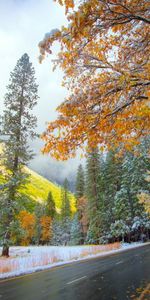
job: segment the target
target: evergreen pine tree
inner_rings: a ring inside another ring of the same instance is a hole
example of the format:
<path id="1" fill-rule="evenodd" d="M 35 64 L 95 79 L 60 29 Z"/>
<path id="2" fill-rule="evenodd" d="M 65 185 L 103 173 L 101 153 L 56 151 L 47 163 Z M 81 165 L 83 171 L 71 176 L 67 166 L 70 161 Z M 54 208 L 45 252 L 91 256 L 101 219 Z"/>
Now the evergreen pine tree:
<path id="1" fill-rule="evenodd" d="M 81 229 L 81 225 L 79 221 L 78 214 L 75 214 L 74 218 L 73 219 L 71 224 L 70 237 L 70 244 L 73 245 L 80 245 L 82 241 L 83 238 Z"/>
<path id="2" fill-rule="evenodd" d="M 100 188 L 99 184 L 100 168 L 100 157 L 99 152 L 97 148 L 92 149 L 88 154 L 88 156 L 86 166 L 86 193 L 88 201 L 88 209 L 89 227 L 90 237 L 92 234 L 92 239 L 93 243 L 97 243 L 99 238 L 100 232 L 100 224 L 101 222 L 99 212 L 99 200 Z M 89 236 L 89 233 L 87 233 L 87 236 Z M 87 242 L 89 242 L 88 240 L 87 238 Z"/>
<path id="3" fill-rule="evenodd" d="M 143 213 L 143 209 L 144 211 L 143 205 L 139 203 L 138 198 L 138 194 L 143 190 L 148 190 L 148 182 L 145 181 L 145 175 L 149 167 L 149 163 L 147 155 L 146 156 L 142 150 L 141 155 L 135 156 L 134 153 L 127 152 L 124 158 L 122 165 L 122 171 L 121 186 L 120 190 L 116 193 L 115 198 L 115 204 L 114 209 L 115 215 L 115 219 L 119 220 L 120 219 L 126 221 L 131 221 L 137 216 L 141 216 Z M 141 152 L 140 148 L 142 147 L 138 147 Z"/>
<path id="4" fill-rule="evenodd" d="M 119 160 L 115 159 L 115 153 L 111 151 L 107 153 L 107 155 L 101 158 L 96 148 L 95 150 L 96 153 L 91 153 L 88 158 L 87 165 L 87 173 L 86 180 L 87 178 L 86 186 L 87 196 L 89 204 L 89 229 L 87 235 L 86 242 L 91 243 L 98 243 L 100 238 L 108 232 L 111 224 L 114 220 L 114 215 L 113 211 L 114 203 L 114 197 L 116 193 L 120 186 L 121 165 Z"/>
<path id="5" fill-rule="evenodd" d="M 85 190 L 85 184 L 84 175 L 84 171 L 82 165 L 80 164 L 77 171 L 76 181 L 75 190 L 75 194 L 77 199 L 78 199 L 84 196 Z"/>
<path id="6" fill-rule="evenodd" d="M 85 195 L 85 176 L 83 168 L 81 164 L 80 164 L 77 170 L 76 181 L 75 187 L 76 205 L 77 210 L 78 214 L 78 220 L 80 224 L 81 230 L 82 239 L 81 240 L 83 244 L 84 240 L 84 239 L 86 235 L 85 228 L 86 230 L 86 226 L 84 221 L 87 219 L 87 205 L 84 203 L 86 202 Z"/>
<path id="7" fill-rule="evenodd" d="M 54 219 L 53 221 L 52 228 L 52 237 L 49 244 L 57 246 L 60 245 L 65 245 L 69 244 L 70 240 L 70 230 L 71 224 L 70 219 L 67 218 L 64 224 L 63 220 L 58 220 Z"/>
<path id="8" fill-rule="evenodd" d="M 105 226 L 105 231 L 109 230 L 110 225 L 114 222 L 114 200 L 116 193 L 120 188 L 121 184 L 122 168 L 122 159 L 120 158 L 116 158 L 115 156 L 115 152 L 111 151 L 108 151 L 105 160 L 103 163 L 101 175 L 101 187 L 103 184 L 104 198 L 104 207 L 106 215 L 105 224 L 106 222 L 107 226 Z"/>
<path id="9" fill-rule="evenodd" d="M 54 219 L 56 212 L 55 204 L 52 194 L 51 190 L 48 194 L 48 196 L 46 202 L 46 215 L 51 217 L 52 221 Z"/>
<path id="10" fill-rule="evenodd" d="M 61 218 L 59 223 L 60 223 L 62 233 L 60 238 L 59 236 L 60 242 L 63 246 L 64 245 L 68 244 L 70 239 L 70 228 L 71 214 L 70 201 L 69 184 L 67 179 L 65 179 L 63 185 L 61 189 L 61 199 L 62 203 L 61 210 Z"/>
<path id="11" fill-rule="evenodd" d="M 37 92 L 37 86 L 35 82 L 34 70 L 27 54 L 24 54 L 17 62 L 16 66 L 10 77 L 10 82 L 7 88 L 7 92 L 5 96 L 5 108 L 2 123 L 3 132 L 8 138 L 5 144 L 4 153 L 4 159 L 3 161 L 6 173 L 5 180 L 5 185 L 0 197 L 0 231 L 3 247 L 2 255 L 7 256 L 9 255 L 9 247 L 13 228 L 17 211 L 17 201 L 20 196 L 19 192 L 21 187 L 25 182 L 27 178 L 27 174 L 25 173 L 23 168 L 29 161 L 32 157 L 32 154 L 28 146 L 28 139 L 35 136 L 36 118 L 31 113 L 37 102 L 38 97 Z"/>
<path id="12" fill-rule="evenodd" d="M 69 187 L 69 184 L 67 179 L 65 179 L 63 185 L 62 189 L 61 190 L 61 199 L 62 203 L 61 212 L 61 217 L 64 222 L 65 222 L 65 220 L 71 216 L 70 204 L 69 189 L 68 191 Z"/>
<path id="13" fill-rule="evenodd" d="M 86 193 L 89 200 L 89 204 L 91 207 L 90 211 L 92 214 L 92 212 L 97 210 L 99 206 L 99 183 L 98 179 L 100 174 L 100 157 L 97 147 L 90 152 L 89 151 L 86 165 Z"/>
<path id="14" fill-rule="evenodd" d="M 54 246 L 58 246 L 63 244 L 62 241 L 63 230 L 61 221 L 59 220 L 54 219 L 52 225 L 52 237 L 50 241 L 50 244 Z"/>

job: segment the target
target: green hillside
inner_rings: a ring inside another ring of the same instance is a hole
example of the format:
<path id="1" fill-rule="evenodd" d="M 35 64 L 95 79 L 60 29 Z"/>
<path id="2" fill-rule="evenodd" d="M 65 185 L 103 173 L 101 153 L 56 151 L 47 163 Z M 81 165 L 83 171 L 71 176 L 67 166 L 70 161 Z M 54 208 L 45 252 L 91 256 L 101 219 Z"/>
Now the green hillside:
<path id="1" fill-rule="evenodd" d="M 57 209 L 60 210 L 61 206 L 61 188 L 55 184 L 46 179 L 35 172 L 28 168 L 26 168 L 27 173 L 31 174 L 30 175 L 30 178 L 29 176 L 30 181 L 26 186 L 24 192 L 27 195 L 34 200 L 40 202 L 40 203 L 46 200 L 47 196 L 49 191 L 51 191 L 54 199 L 55 200 L 55 204 Z M 73 212 L 74 210 L 75 212 L 75 199 L 73 195 L 73 194 L 70 193 L 71 207 Z"/>
<path id="2" fill-rule="evenodd" d="M 22 190 L 21 193 L 27 196 L 26 203 L 26 205 L 31 211 L 36 204 L 36 202 L 42 203 L 43 202 L 47 199 L 48 192 L 51 191 L 54 199 L 57 211 L 59 212 L 61 207 L 61 187 L 54 184 L 48 180 L 38 174 L 32 170 L 26 167 L 26 169 L 25 167 L 26 172 L 30 174 L 29 181 Z M 72 212 L 75 212 L 75 199 L 74 195 L 70 193 L 70 198 L 71 208 Z M 1 185 L 4 181 L 3 175 L 4 169 L 1 165 L 0 168 L 0 183 Z M 0 152 L 2 152 L 2 147 L 0 144 Z"/>

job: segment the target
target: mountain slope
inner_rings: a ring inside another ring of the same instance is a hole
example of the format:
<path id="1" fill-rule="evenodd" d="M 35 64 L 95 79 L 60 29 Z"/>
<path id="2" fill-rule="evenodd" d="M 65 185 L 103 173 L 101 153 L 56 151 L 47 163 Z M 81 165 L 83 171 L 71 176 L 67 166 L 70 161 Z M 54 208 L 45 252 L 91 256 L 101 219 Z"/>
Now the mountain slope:
<path id="1" fill-rule="evenodd" d="M 51 191 L 55 202 L 55 204 L 58 210 L 60 210 L 61 206 L 61 187 L 44 178 L 44 177 L 38 174 L 32 170 L 28 168 L 26 168 L 27 173 L 30 173 L 29 182 L 26 186 L 25 191 L 24 189 L 25 194 L 32 198 L 32 199 L 41 203 L 42 202 L 46 200 L 47 196 L 49 191 Z M 73 195 L 73 194 L 70 193 L 70 196 L 71 208 L 74 213 L 75 210 L 75 199 Z"/>
<path id="2" fill-rule="evenodd" d="M 33 208 L 36 204 L 36 202 L 42 203 L 43 202 L 47 199 L 47 194 L 48 196 L 49 191 L 51 191 L 54 199 L 57 211 L 59 212 L 61 208 L 61 187 L 53 183 L 37 173 L 26 167 L 26 169 L 25 167 L 26 172 L 30 174 L 29 181 L 22 190 L 21 192 L 29 198 L 28 202 L 26 206 L 31 210 L 33 210 Z M 75 199 L 74 195 L 70 192 L 70 200 L 71 208 L 72 212 L 75 212 Z M 0 184 L 4 183 L 4 179 L 3 172 L 4 174 L 4 169 L 1 165 L 0 168 Z M 0 153 L 2 153 L 2 146 L 0 143 Z"/>

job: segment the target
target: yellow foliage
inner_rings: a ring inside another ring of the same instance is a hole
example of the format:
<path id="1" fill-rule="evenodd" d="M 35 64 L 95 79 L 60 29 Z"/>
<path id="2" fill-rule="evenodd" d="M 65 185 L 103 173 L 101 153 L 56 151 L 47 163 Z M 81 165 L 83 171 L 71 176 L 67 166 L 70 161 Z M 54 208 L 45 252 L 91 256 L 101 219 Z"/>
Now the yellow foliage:
<path id="1" fill-rule="evenodd" d="M 26 167 L 25 166 L 25 171 L 30 175 L 29 180 L 24 187 L 21 188 L 21 193 L 26 195 L 27 196 L 31 199 L 38 202 L 44 203 L 44 201 L 46 201 L 48 193 L 51 191 L 55 204 L 57 212 L 59 212 L 61 208 L 62 204 L 61 195 L 61 187 L 56 185 L 42 176 L 30 169 Z M 72 213 L 76 213 L 76 200 L 73 194 L 71 192 L 70 195 L 70 204 Z M 1 164 L 0 167 L 0 184 L 4 182 L 4 175 L 5 171 L 3 166 Z M 3 144 L 2 146 L 0 143 L 0 153 L 2 153 Z"/>
<path id="2" fill-rule="evenodd" d="M 20 222 L 20 224 L 22 228 L 24 231 L 24 235 L 21 241 L 21 245 L 26 245 L 26 246 L 30 244 L 32 241 L 33 235 L 34 237 L 35 227 L 35 218 L 34 214 L 32 214 L 24 210 L 20 212 L 18 218 Z"/>
<path id="3" fill-rule="evenodd" d="M 51 219 L 49 216 L 42 216 L 40 220 L 41 228 L 41 241 L 45 242 L 49 241 L 52 234 L 51 227 L 52 220 Z"/>
<path id="4" fill-rule="evenodd" d="M 149 214 L 150 212 L 150 194 L 147 194 L 143 192 L 144 193 L 139 194 L 138 196 L 139 202 L 144 204 L 145 209 Z"/>
<path id="5" fill-rule="evenodd" d="M 146 212 L 150 213 L 150 195 L 149 193 L 145 193 L 143 192 L 137 195 L 140 203 L 144 204 L 144 205 Z M 146 178 L 146 181 L 150 182 L 150 172 L 148 172 L 148 174 Z"/>
<path id="6" fill-rule="evenodd" d="M 45 146 L 43 152 L 49 153 L 57 159 L 67 160 L 68 156 L 73 157 L 77 148 L 87 144 L 87 142 L 91 145 L 103 144 L 107 148 L 122 146 L 128 150 L 135 146 L 142 136 L 149 134 L 150 112 L 149 97 L 150 75 L 149 52 L 150 54 L 149 32 L 149 13 L 147 0 L 142 2 L 137 0 L 132 1 L 128 0 L 116 1 L 110 0 L 106 1 L 92 0 L 81 1 L 75 11 L 73 0 L 58 0 L 59 4 L 65 6 L 67 18 L 70 22 L 68 27 L 64 27 L 51 38 L 45 39 L 40 43 L 40 54 L 43 59 L 46 53 L 51 53 L 52 46 L 55 41 L 60 42 L 61 49 L 58 55 L 57 65 L 64 70 L 64 78 L 63 83 L 70 91 L 70 96 L 58 107 L 58 118 L 49 124 L 46 132 L 43 137 L 45 141 Z M 59 137 L 55 134 L 59 128 L 60 132 Z"/>

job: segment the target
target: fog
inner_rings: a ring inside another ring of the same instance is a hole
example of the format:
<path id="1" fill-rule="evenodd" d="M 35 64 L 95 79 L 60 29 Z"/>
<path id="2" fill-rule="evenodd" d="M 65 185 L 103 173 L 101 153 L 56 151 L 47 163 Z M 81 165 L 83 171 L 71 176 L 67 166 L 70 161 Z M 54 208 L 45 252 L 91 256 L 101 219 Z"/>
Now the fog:
<path id="1" fill-rule="evenodd" d="M 81 160 L 79 154 L 77 155 L 76 159 L 70 159 L 67 161 L 60 162 L 53 159 L 48 155 L 43 155 L 41 152 L 42 146 L 44 145 L 42 140 L 38 139 L 34 140 L 34 141 L 30 142 L 31 149 L 34 151 L 35 155 L 34 159 L 29 163 L 29 167 L 37 172 L 41 175 L 55 183 L 62 185 L 64 181 L 65 178 L 67 178 L 69 182 L 69 187 L 71 191 L 74 191 L 76 174 L 77 169 L 79 164 L 81 163 L 84 165 L 85 160 L 82 158 Z"/>

